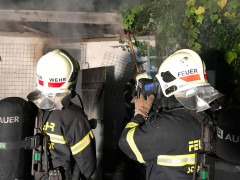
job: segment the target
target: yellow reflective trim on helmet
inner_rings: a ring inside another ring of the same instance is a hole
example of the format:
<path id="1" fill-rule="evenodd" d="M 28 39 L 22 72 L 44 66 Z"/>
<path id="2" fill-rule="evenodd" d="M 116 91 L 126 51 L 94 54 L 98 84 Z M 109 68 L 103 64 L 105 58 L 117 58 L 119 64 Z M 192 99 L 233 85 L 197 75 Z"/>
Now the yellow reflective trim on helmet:
<path id="1" fill-rule="evenodd" d="M 194 165 L 195 163 L 195 154 L 188 154 L 184 155 L 159 155 L 157 158 L 157 163 L 158 165 L 167 166 L 177 166 Z"/>
<path id="2" fill-rule="evenodd" d="M 75 146 L 70 147 L 73 155 L 74 155 L 80 152 L 86 147 L 88 146 L 89 143 L 90 145 L 91 139 L 92 138 L 94 138 L 92 131 L 90 130 L 88 134 L 80 141 L 74 145 Z"/>
<path id="3" fill-rule="evenodd" d="M 54 143 L 65 144 L 67 143 L 63 136 L 58 135 L 49 133 L 46 132 L 46 134 L 50 137 L 50 141 Z"/>
<path id="4" fill-rule="evenodd" d="M 127 134 L 127 135 L 126 139 L 130 147 L 134 153 L 137 159 L 140 163 L 146 163 L 143 159 L 143 158 L 136 145 L 134 141 L 133 137 L 135 130 L 135 128 L 131 129 Z"/>
<path id="5" fill-rule="evenodd" d="M 127 124 L 125 128 L 132 128 L 138 126 L 139 124 L 132 122 L 131 122 Z"/>

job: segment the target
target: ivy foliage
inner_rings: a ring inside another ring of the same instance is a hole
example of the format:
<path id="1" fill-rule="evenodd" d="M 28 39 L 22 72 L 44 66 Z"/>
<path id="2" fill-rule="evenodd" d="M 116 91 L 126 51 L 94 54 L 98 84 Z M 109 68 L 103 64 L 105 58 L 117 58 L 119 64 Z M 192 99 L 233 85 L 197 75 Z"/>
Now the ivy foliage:
<path id="1" fill-rule="evenodd" d="M 202 53 L 209 49 L 213 48 L 221 51 L 224 55 L 225 60 L 229 65 L 231 67 L 232 73 L 231 81 L 235 84 L 235 91 L 233 94 L 240 103 L 240 0 L 141 0 L 141 3 L 134 7 L 129 9 L 125 7 L 121 12 L 122 14 L 124 28 L 130 30 L 133 36 L 140 36 L 152 34 L 157 35 L 157 47 L 160 51 L 160 56 L 167 56 L 173 52 L 180 48 L 188 48 L 200 53 Z M 137 48 L 140 56 L 146 56 L 146 46 L 149 43 L 143 42 L 139 42 L 135 40 L 134 44 Z M 128 41 L 123 40 L 119 41 L 124 47 L 128 46 Z"/>
<path id="2" fill-rule="evenodd" d="M 153 0 L 143 0 L 140 4 L 130 9 L 122 9 L 123 22 L 124 28 L 130 30 L 133 36 L 142 36 L 151 34 L 153 35 L 157 33 L 159 37 L 159 43 L 161 54 L 163 56 L 171 52 L 173 50 L 166 46 L 170 46 L 174 43 L 172 42 L 176 43 L 176 38 L 180 38 L 184 31 L 181 24 L 183 23 L 178 20 L 184 18 L 185 15 L 183 10 L 185 5 L 182 1 L 176 0 L 167 0 L 161 1 L 157 0 L 151 1 Z M 140 44 L 142 43 L 136 43 L 136 40 L 134 45 L 143 53 L 142 47 L 147 48 Z M 127 43 L 127 41 L 118 41 L 122 44 Z M 146 56 L 147 54 L 141 53 L 142 56 Z"/>

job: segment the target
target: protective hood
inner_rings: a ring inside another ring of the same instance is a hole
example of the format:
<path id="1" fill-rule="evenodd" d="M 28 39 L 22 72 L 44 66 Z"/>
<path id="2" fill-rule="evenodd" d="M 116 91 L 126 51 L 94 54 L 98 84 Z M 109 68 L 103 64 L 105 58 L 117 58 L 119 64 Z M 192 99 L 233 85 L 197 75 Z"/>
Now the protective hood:
<path id="1" fill-rule="evenodd" d="M 33 102 L 37 107 L 41 109 L 56 110 L 62 110 L 63 107 L 67 106 L 70 102 L 71 96 L 71 92 L 59 93 L 43 93 L 43 92 L 39 90 L 34 90 L 36 91 L 31 92 L 27 97 L 28 100 Z"/>
<path id="2" fill-rule="evenodd" d="M 174 94 L 175 98 L 186 108 L 191 110 L 195 110 L 198 112 L 204 111 L 205 110 L 211 108 L 211 107 L 209 104 L 218 98 L 224 96 L 223 94 L 222 94 L 211 86 L 197 86 L 199 87 L 194 87 L 187 89 L 188 90 L 178 92 Z"/>

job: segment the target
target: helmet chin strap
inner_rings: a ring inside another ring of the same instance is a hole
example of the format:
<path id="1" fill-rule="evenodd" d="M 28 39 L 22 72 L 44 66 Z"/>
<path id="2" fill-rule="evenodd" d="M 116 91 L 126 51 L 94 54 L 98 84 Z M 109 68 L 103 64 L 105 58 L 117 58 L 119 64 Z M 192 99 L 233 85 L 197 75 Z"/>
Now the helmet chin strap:
<path id="1" fill-rule="evenodd" d="M 71 99 L 73 99 L 77 94 L 75 90 L 72 90 L 71 93 Z"/>
<path id="2" fill-rule="evenodd" d="M 80 102 L 81 108 L 84 112 L 84 106 L 81 98 L 80 95 L 76 93 L 77 96 Z"/>

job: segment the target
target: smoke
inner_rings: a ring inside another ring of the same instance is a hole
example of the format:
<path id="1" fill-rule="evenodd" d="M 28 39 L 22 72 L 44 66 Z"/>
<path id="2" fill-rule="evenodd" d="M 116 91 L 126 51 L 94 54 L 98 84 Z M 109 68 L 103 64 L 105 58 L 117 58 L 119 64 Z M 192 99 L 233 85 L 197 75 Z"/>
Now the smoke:
<path id="1" fill-rule="evenodd" d="M 40 0 L 0 0 L 0 9 L 4 9 L 29 10 L 36 10 L 57 11 L 68 11 L 89 12 L 111 12 L 116 11 L 120 9 L 121 5 L 126 4 L 130 6 L 132 6 L 140 2 L 140 0 L 131 0 L 133 1 L 125 0 Z"/>
<path id="2" fill-rule="evenodd" d="M 82 12 L 101 12 L 106 13 L 119 12 L 120 8 L 124 5 L 130 7 L 139 2 L 141 0 L 130 0 L 132 1 L 126 0 L 0 0 L 0 9 L 17 10 L 36 10 L 45 11 Z M 7 25 L 7 28 L 5 28 L 6 24 L 5 25 L 1 24 L 1 30 L 8 29 L 14 29 L 18 31 L 23 32 L 23 30 L 18 27 L 22 25 L 24 26 L 41 31 L 47 33 L 52 34 L 53 37 L 66 39 L 71 38 L 79 38 L 80 36 L 87 37 L 92 37 L 94 38 L 99 37 L 103 34 L 115 34 L 112 29 L 105 25 L 87 24 L 58 23 L 36 22 L 22 22 L 17 22 L 19 23 L 9 22 Z M 9 23 L 13 26 L 16 28 L 9 27 Z"/>

